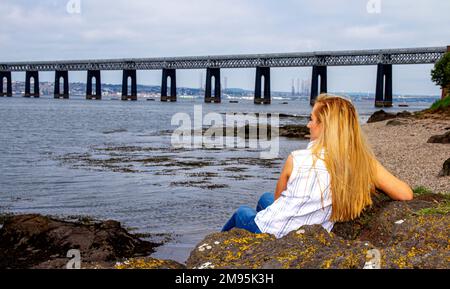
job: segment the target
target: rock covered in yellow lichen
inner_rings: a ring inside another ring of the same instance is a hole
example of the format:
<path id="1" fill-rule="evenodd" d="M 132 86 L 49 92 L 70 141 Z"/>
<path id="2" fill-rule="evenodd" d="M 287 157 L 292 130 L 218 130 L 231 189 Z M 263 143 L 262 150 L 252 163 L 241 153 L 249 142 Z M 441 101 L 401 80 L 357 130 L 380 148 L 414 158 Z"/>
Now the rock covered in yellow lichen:
<path id="1" fill-rule="evenodd" d="M 143 258 L 132 258 L 121 262 L 117 262 L 114 267 L 116 269 L 185 269 L 185 266 L 181 264 L 171 260 L 162 260 L 149 257 Z"/>
<path id="2" fill-rule="evenodd" d="M 192 251 L 187 263 L 187 268 L 202 268 L 203 264 L 208 264 L 208 268 L 332 268 L 362 268 L 366 261 L 367 251 L 375 247 L 366 242 L 356 242 L 350 243 L 334 235 L 329 233 L 320 226 L 306 226 L 299 230 L 292 232 L 283 238 L 277 239 L 273 236 L 268 234 L 253 234 L 244 230 L 236 229 L 223 233 L 215 233 L 208 236 Z M 204 248 L 210 245 L 210 249 Z"/>
<path id="3" fill-rule="evenodd" d="M 200 242 L 192 252 L 187 262 L 187 267 L 199 269 L 208 268 L 345 268 L 450 268 L 450 244 L 449 240 L 450 222 L 448 210 L 442 210 L 443 206 L 448 206 L 449 196 L 431 194 L 418 196 L 411 202 L 395 202 L 383 197 L 376 198 L 373 207 L 367 210 L 357 219 L 351 222 L 336 224 L 333 232 L 329 233 L 320 226 L 304 226 L 279 239 L 270 234 L 254 234 L 244 230 L 236 229 L 222 233 L 213 233 Z"/>

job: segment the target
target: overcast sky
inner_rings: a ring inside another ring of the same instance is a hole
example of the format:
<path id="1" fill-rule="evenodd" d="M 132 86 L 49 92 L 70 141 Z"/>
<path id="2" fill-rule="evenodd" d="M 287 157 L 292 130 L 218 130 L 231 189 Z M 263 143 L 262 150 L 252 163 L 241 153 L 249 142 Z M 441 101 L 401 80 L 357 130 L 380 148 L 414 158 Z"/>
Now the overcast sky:
<path id="1" fill-rule="evenodd" d="M 371 12 L 367 10 L 367 3 L 374 0 L 277 0 L 98 0 L 72 0 L 81 4 L 81 11 L 66 8 L 69 0 L 0 0 L 2 20 L 0 27 L 0 61 L 112 58 L 258 53 L 299 52 L 333 50 L 442 46 L 450 45 L 450 0 L 380 0 L 381 12 L 375 4 Z M 329 67 L 329 91 L 375 91 L 376 70 L 374 66 L 362 67 Z M 437 95 L 440 90 L 430 80 L 431 65 L 394 66 L 394 93 L 428 94 Z M 290 91 L 292 78 L 310 79 L 311 68 L 272 69 L 272 90 Z M 241 87 L 250 89 L 254 87 L 254 69 L 224 70 L 222 74 L 228 78 L 228 87 Z M 179 70 L 177 76 L 178 86 L 199 87 L 201 70 Z M 161 71 L 138 72 L 138 83 L 160 85 Z M 121 83 L 121 72 L 102 72 L 103 82 Z M 85 82 L 86 73 L 72 72 L 69 80 Z M 53 73 L 42 73 L 41 80 L 53 80 Z M 15 81 L 23 79 L 24 73 L 13 73 Z"/>

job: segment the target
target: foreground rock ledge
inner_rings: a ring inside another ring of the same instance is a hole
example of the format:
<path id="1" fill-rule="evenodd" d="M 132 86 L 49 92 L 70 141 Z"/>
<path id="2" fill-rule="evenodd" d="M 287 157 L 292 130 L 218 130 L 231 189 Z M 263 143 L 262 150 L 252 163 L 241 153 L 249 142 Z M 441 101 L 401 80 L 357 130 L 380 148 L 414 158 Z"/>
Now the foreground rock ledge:
<path id="1" fill-rule="evenodd" d="M 379 264 L 381 268 L 450 268 L 449 232 L 450 226 L 448 212 L 449 196 L 430 194 L 416 197 L 412 202 L 398 202 L 390 201 L 384 196 L 377 197 L 373 206 L 359 218 L 351 222 L 336 224 L 331 234 L 319 226 L 304 226 L 280 239 L 268 234 L 253 234 L 244 230 L 236 229 L 223 233 L 213 233 L 200 242 L 192 252 L 187 262 L 188 268 L 298 268 L 362 268 L 373 265 L 374 257 L 372 249 L 377 249 L 380 254 L 381 259 Z"/>
<path id="2" fill-rule="evenodd" d="M 79 249 L 82 256 L 81 268 L 152 269 L 161 269 L 254 268 L 355 268 L 374 267 L 374 249 L 378 250 L 380 258 L 380 268 L 450 268 L 450 242 L 449 238 L 450 226 L 449 216 L 450 195 L 423 194 L 408 202 L 394 202 L 381 194 L 373 200 L 375 204 L 354 221 L 335 224 L 333 231 L 329 233 L 320 226 L 304 226 L 279 239 L 270 234 L 253 234 L 245 230 L 235 229 L 229 232 L 211 234 L 198 244 L 191 253 L 186 265 L 169 260 L 160 260 L 149 257 L 157 244 L 141 240 L 135 236 L 130 234 L 116 221 L 108 221 L 91 224 L 67 222 L 38 215 L 20 215 L 7 218 L 0 232 L 0 268 L 64 268 L 68 261 L 66 254 L 69 249 Z"/>
<path id="3" fill-rule="evenodd" d="M 153 248 L 160 245 L 142 240 L 129 233 L 116 221 L 107 221 L 89 224 L 85 224 L 78 222 L 68 222 L 39 215 L 33 214 L 12 216 L 6 219 L 3 226 L 0 230 L 0 268 L 64 268 L 69 260 L 66 253 L 72 249 L 79 249 L 82 263 L 85 267 L 112 267 L 119 259 L 139 256 L 146 256 L 153 252 Z"/>

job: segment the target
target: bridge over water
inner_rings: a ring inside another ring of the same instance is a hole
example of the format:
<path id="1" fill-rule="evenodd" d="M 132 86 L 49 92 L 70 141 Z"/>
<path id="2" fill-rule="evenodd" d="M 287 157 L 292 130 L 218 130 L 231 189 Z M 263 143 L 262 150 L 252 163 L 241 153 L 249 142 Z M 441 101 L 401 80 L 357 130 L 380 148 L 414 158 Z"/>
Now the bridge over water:
<path id="1" fill-rule="evenodd" d="M 254 103 L 259 104 L 267 104 L 271 103 L 270 86 L 270 67 L 312 67 L 312 77 L 310 101 L 312 106 L 318 94 L 327 92 L 327 66 L 377 65 L 377 74 L 375 94 L 375 107 L 392 106 L 392 65 L 421 64 L 432 64 L 439 60 L 446 52 L 450 51 L 450 46 L 438 47 L 339 51 L 326 51 L 302 53 L 257 54 L 180 57 L 115 59 L 26 62 L 8 62 L 0 63 L 0 96 L 12 96 L 12 83 L 11 76 L 12 72 L 26 72 L 24 97 L 39 97 L 39 71 L 55 71 L 54 98 L 69 98 L 69 71 L 87 71 L 86 99 L 101 99 L 101 70 L 119 70 L 123 71 L 122 92 L 122 100 L 137 100 L 137 85 L 136 70 L 162 70 L 161 101 L 176 101 L 176 69 L 206 69 L 205 102 L 221 103 L 220 68 L 256 68 Z M 128 84 L 131 80 L 131 88 L 129 91 Z M 170 79 L 170 91 L 168 91 L 168 83 Z M 60 85 L 63 81 L 62 91 Z M 95 78 L 95 86 L 92 85 Z"/>

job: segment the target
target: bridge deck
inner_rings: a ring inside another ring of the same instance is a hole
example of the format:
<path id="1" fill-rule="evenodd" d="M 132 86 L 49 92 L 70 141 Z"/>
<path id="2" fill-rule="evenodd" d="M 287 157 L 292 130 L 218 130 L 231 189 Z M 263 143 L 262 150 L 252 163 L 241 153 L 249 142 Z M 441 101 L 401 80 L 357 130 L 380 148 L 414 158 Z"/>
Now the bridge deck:
<path id="1" fill-rule="evenodd" d="M 192 56 L 188 57 L 143 58 L 88 60 L 47 61 L 33 62 L 6 62 L 0 63 L 0 71 L 45 71 L 66 70 L 73 71 L 96 70 L 121 70 L 125 69 L 148 70 L 157 70 L 165 68 L 176 69 L 204 69 L 209 67 L 214 68 L 252 68 L 260 66 L 267 67 L 294 67 L 317 66 L 323 65 L 330 66 L 369 65 L 386 64 L 426 64 L 435 63 L 447 51 L 447 47 L 425 47 L 423 48 L 385 49 L 369 50 L 335 51 L 326 51 L 302 53 L 253 54 L 241 55 Z"/>

